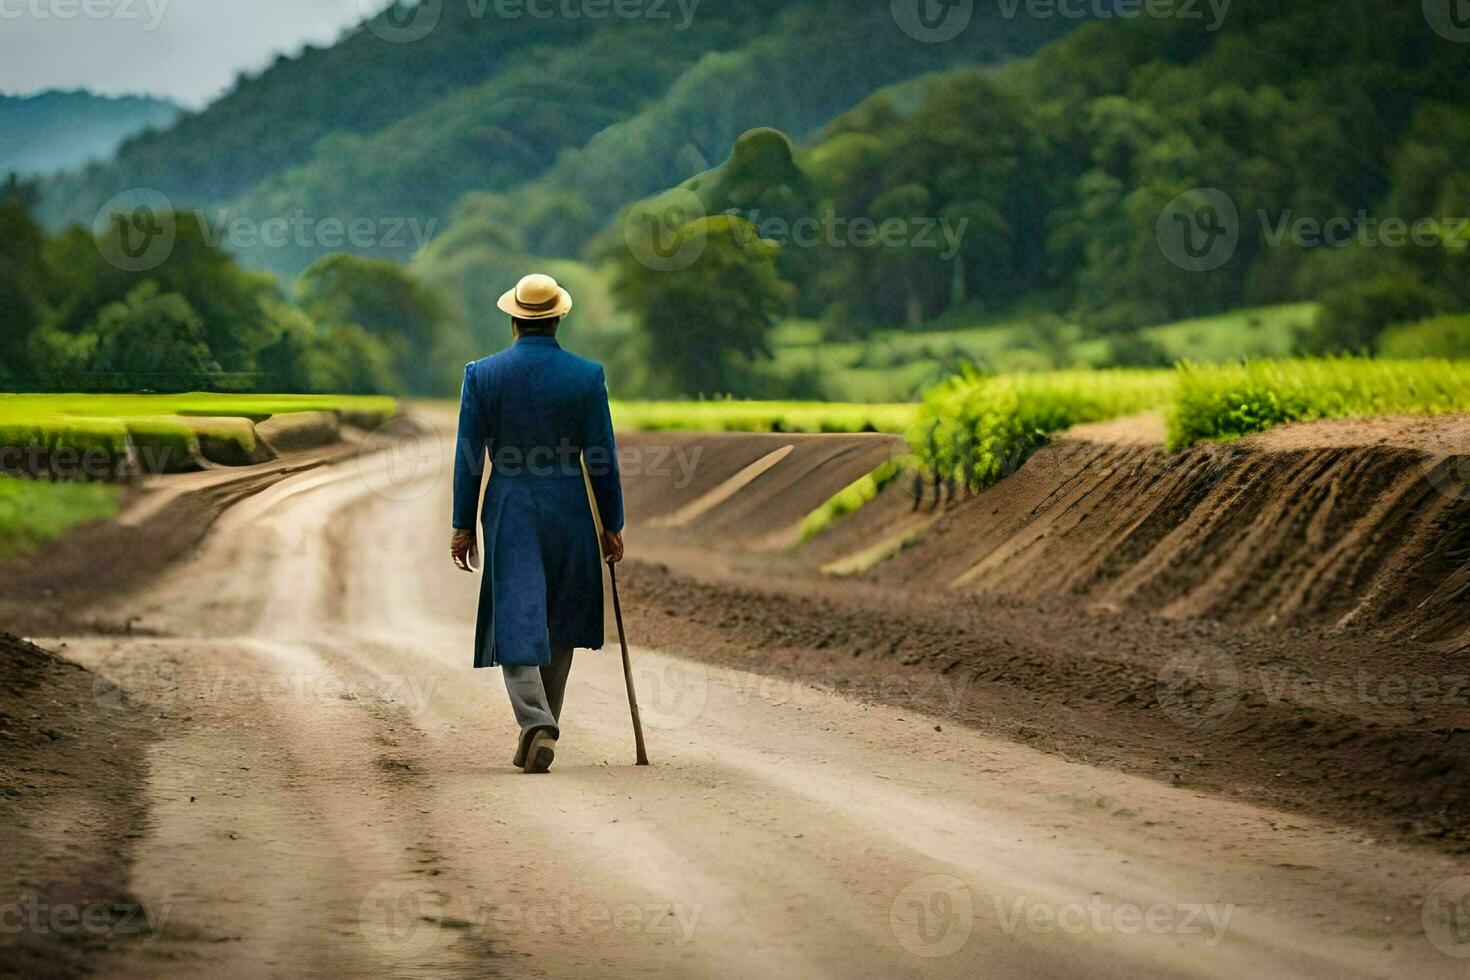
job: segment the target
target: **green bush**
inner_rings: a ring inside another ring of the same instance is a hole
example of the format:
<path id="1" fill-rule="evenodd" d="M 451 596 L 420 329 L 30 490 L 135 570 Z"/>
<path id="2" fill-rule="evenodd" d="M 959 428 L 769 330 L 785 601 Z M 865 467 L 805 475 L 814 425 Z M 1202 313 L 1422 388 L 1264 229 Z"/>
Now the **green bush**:
<path id="1" fill-rule="evenodd" d="M 1298 338 L 1302 349 L 1309 354 L 1366 354 L 1371 352 L 1380 333 L 1393 324 L 1420 320 L 1443 310 L 1452 302 L 1444 292 L 1408 274 L 1390 273 L 1325 294 L 1316 322 Z"/>
<path id="2" fill-rule="evenodd" d="M 952 481 L 974 490 L 985 488 L 1017 469 L 1031 453 L 1054 433 L 1079 424 L 1137 413 L 1166 405 L 1174 389 L 1174 371 L 1144 370 L 1081 371 L 986 377 L 970 374 L 941 384 L 927 394 L 920 416 L 908 435 L 920 463 L 932 478 Z"/>
<path id="3" fill-rule="evenodd" d="M 1470 410 L 1470 364 L 1442 360 L 1382 361 L 1348 358 L 1314 360 L 1264 361 L 1232 366 L 1181 365 L 1175 399 L 1167 414 L 1168 447 L 1181 449 L 1203 440 L 1230 440 L 1290 422 L 1396 414 L 1430 415 Z"/>

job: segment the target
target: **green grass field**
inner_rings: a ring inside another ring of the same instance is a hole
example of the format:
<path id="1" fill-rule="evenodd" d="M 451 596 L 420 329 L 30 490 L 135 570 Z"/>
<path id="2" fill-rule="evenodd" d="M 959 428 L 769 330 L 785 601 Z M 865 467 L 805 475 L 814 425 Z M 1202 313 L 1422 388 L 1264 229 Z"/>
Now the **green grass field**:
<path id="1" fill-rule="evenodd" d="M 120 488 L 104 480 L 130 447 L 195 454 L 202 438 L 221 440 L 247 455 L 257 447 L 253 423 L 281 413 L 336 410 L 363 424 L 384 421 L 398 411 L 395 399 L 324 396 L 267 396 L 203 394 L 167 395 L 30 395 L 0 394 L 0 461 L 7 470 L 27 470 L 30 454 L 46 454 L 48 467 L 68 478 L 57 482 L 6 476 L 0 478 L 0 560 L 26 554 L 77 524 L 115 515 Z"/>
<path id="2" fill-rule="evenodd" d="M 614 402 L 614 423 L 619 429 L 748 432 L 883 432 L 907 435 L 917 464 L 929 478 L 980 489 L 1009 474 L 1054 433 L 1079 424 L 1159 409 L 1166 415 L 1169 449 L 1181 449 L 1201 441 L 1234 439 L 1289 422 L 1376 415 L 1470 412 L 1470 362 L 1427 359 L 1402 361 L 1338 360 L 1268 360 L 1216 365 L 1185 364 L 1163 370 L 1081 370 L 995 375 L 970 374 L 934 385 L 920 403 L 709 401 L 687 402 Z M 196 395 L 172 396 L 0 396 L 0 447 L 97 448 L 120 454 L 129 441 L 187 445 L 204 436 L 238 441 L 242 449 L 254 449 L 250 421 L 286 412 L 334 410 L 372 419 L 385 418 L 397 410 L 392 398 Z M 117 502 L 112 487 L 5 479 L 0 487 L 0 557 L 17 553 L 77 522 L 107 515 Z M 893 465 L 846 488 L 809 518 L 804 537 L 869 501 L 898 471 Z"/>
<path id="3" fill-rule="evenodd" d="M 73 526 L 88 521 L 109 518 L 117 513 L 120 488 L 115 484 L 75 482 L 58 483 L 0 476 L 0 561 L 28 553 L 48 542 L 56 539 Z"/>
<path id="4" fill-rule="evenodd" d="M 199 438 L 208 437 L 232 444 L 246 454 L 256 449 L 252 422 L 285 413 L 328 410 L 354 414 L 366 420 L 385 420 L 396 411 L 396 401 L 390 398 L 335 396 L 284 396 L 193 393 L 177 395 L 34 395 L 0 394 L 0 447 L 52 451 L 65 448 L 79 451 L 100 450 L 116 458 L 125 453 L 128 441 L 185 452 L 196 446 Z"/>
<path id="5" fill-rule="evenodd" d="M 807 320 L 784 321 L 774 333 L 777 374 L 789 375 L 801 371 L 818 372 L 829 392 L 851 402 L 899 402 L 918 399 L 944 368 L 965 358 L 997 374 L 1052 371 L 1060 356 L 1069 367 L 1086 368 L 1107 364 L 1109 346 L 1105 339 L 1082 339 L 1079 328 L 1064 328 L 1064 350 L 1047 350 L 1036 344 L 1032 322 L 1028 317 L 1008 317 L 952 329 L 928 331 L 883 330 L 864 342 L 823 342 L 820 324 Z M 1244 359 L 1275 359 L 1290 356 L 1297 330 L 1310 324 L 1317 314 L 1318 304 L 1304 303 L 1250 309 L 1147 328 L 1139 332 L 1174 359 L 1205 363 L 1225 363 Z"/>

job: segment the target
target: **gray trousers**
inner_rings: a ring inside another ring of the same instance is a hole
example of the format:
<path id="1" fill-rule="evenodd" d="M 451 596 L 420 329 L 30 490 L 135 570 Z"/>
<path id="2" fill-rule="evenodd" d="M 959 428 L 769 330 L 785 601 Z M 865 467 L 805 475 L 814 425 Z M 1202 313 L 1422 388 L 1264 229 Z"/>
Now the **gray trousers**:
<path id="1" fill-rule="evenodd" d="M 550 665 L 543 667 L 502 665 L 502 672 L 516 718 L 523 732 L 538 726 L 548 727 L 559 736 L 559 718 L 563 704 L 565 689 L 571 667 L 573 652 L 571 648 L 552 648 Z"/>

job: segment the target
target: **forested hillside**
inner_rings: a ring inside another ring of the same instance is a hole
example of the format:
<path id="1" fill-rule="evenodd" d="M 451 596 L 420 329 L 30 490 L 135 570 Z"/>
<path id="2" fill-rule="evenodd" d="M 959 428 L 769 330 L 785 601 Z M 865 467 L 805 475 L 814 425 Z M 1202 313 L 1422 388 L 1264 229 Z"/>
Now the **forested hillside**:
<path id="1" fill-rule="evenodd" d="M 467 192 L 509 192 L 532 180 L 538 189 L 517 198 L 517 224 L 531 246 L 576 253 L 613 207 L 685 176 L 690 159 L 718 159 L 743 129 L 769 123 L 802 135 L 885 84 L 938 68 L 1026 53 L 1072 26 L 1070 20 L 978 22 L 950 44 L 922 44 L 902 32 L 884 4 L 863 12 L 833 0 L 703 0 L 684 24 L 673 4 L 670 19 L 505 18 L 477 5 L 445 4 L 435 29 L 410 43 L 388 41 L 381 16 L 328 49 L 310 49 L 240 83 L 233 93 L 169 131 L 130 142 L 113 162 L 47 185 L 39 213 L 48 226 L 92 221 L 98 208 L 120 191 L 141 186 L 158 188 L 178 206 L 210 208 L 220 223 L 236 218 L 366 219 L 380 225 L 413 218 L 426 228 L 447 220 L 454 203 Z M 332 247 L 294 241 L 282 247 L 234 243 L 246 263 L 291 276 Z M 413 252 L 401 241 L 377 242 L 351 249 L 406 262 Z"/>
<path id="2" fill-rule="evenodd" d="M 878 93 L 798 145 L 791 168 L 771 165 L 770 153 L 736 155 L 715 172 L 693 176 L 677 191 L 638 203 L 631 217 L 659 229 L 675 214 L 689 217 L 685 234 L 704 237 L 703 216 L 726 211 L 751 223 L 745 239 L 774 238 L 782 250 L 776 266 L 793 291 L 784 311 L 822 320 L 828 338 L 860 337 L 879 326 L 939 329 L 1022 308 L 1039 335 L 1064 319 L 1092 337 L 1113 338 L 1119 360 L 1167 361 L 1167 355 L 1128 340 L 1149 325 L 1248 306 L 1320 300 L 1323 313 L 1291 343 L 1304 352 L 1374 352 L 1385 328 L 1470 307 L 1470 189 L 1470 46 L 1448 43 L 1428 29 L 1419 11 L 1311 0 L 1286 6 L 1239 8 L 1217 33 L 1177 19 L 1087 25 L 1035 55 L 994 71 L 962 69 Z M 616 290 L 623 296 L 646 295 L 647 262 L 622 261 Z M 790 232 L 805 220 L 822 232 L 813 242 Z M 728 355 L 760 364 L 759 343 Z M 699 277 L 698 263 L 686 270 L 654 270 L 658 275 Z M 871 226 L 866 245 L 850 231 L 859 220 Z M 626 226 L 611 222 L 605 241 L 615 245 Z M 680 203 L 680 194 L 698 196 L 697 208 Z M 893 240 L 870 230 L 892 226 Z M 653 311 L 632 309 L 645 324 Z"/>
<path id="3" fill-rule="evenodd" d="M 204 363 L 243 379 L 326 377 L 327 330 L 357 354 L 353 385 L 443 390 L 452 371 L 420 371 L 414 352 L 451 365 L 504 340 L 494 298 L 528 268 L 550 270 L 579 297 L 565 337 L 588 354 L 613 360 L 628 393 L 836 396 L 818 364 L 783 364 L 774 336 L 788 326 L 828 344 L 862 345 L 850 366 L 924 380 L 975 362 L 959 348 L 880 353 L 866 346 L 885 331 L 972 333 L 1001 322 L 1049 366 L 1069 366 L 1089 344 L 1087 363 L 1160 365 L 1172 359 L 1144 327 L 1268 304 L 1298 311 L 1271 348 L 1279 352 L 1470 351 L 1462 312 L 1469 307 L 1470 119 L 1470 47 L 1439 36 L 1416 8 L 1381 10 L 1366 0 L 1231 7 L 1223 21 L 1151 17 L 1090 23 L 977 9 L 968 28 L 946 43 L 924 43 L 903 29 L 886 3 L 858 11 L 834 0 L 706 0 L 686 25 L 654 20 L 498 19 L 452 3 L 425 37 L 401 44 L 381 17 L 327 48 L 282 61 L 168 131 L 131 140 L 113 162 L 12 194 L 13 221 L 35 213 L 49 233 L 17 253 L 45 260 L 13 268 L 32 325 L 12 333 L 11 373 L 46 365 L 97 370 L 101 312 L 118 303 L 155 304 L 134 290 L 155 278 L 72 260 L 84 232 L 63 232 L 70 220 L 98 226 L 98 208 L 121 189 L 157 187 L 180 214 L 179 233 L 282 281 L 250 280 L 260 299 L 235 326 L 214 326 L 213 300 L 176 276 L 173 287 L 215 335 Z M 411 330 L 385 314 L 312 299 L 325 281 L 368 299 L 391 291 L 417 310 Z M 274 242 L 229 232 L 302 215 L 305 232 Z M 360 241 L 316 234 L 326 222 L 365 222 L 375 233 Z M 639 229 L 699 248 L 675 266 Z M 103 289 L 66 287 L 93 266 Z"/>

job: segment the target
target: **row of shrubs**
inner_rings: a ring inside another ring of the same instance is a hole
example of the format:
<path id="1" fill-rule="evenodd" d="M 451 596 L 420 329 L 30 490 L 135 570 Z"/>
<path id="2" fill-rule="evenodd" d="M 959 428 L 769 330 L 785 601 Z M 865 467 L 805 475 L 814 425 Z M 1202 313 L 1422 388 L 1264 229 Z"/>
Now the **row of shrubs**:
<path id="1" fill-rule="evenodd" d="M 1228 441 L 1292 422 L 1387 415 L 1430 415 L 1470 411 L 1470 362 L 1433 358 L 1390 360 L 1344 358 L 1279 360 L 1205 366 L 1182 363 L 1172 370 L 1082 371 L 1003 376 L 969 375 L 949 380 L 929 392 L 908 437 L 926 478 L 973 490 L 983 489 L 1017 469 L 1050 435 L 1076 425 L 1160 409 L 1165 414 L 1168 450 L 1179 450 L 1203 441 Z"/>

